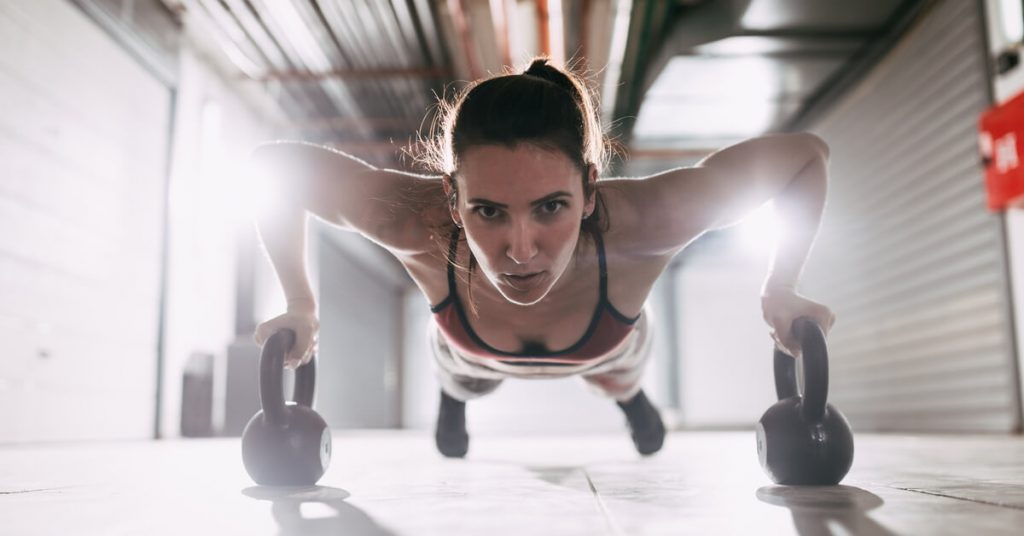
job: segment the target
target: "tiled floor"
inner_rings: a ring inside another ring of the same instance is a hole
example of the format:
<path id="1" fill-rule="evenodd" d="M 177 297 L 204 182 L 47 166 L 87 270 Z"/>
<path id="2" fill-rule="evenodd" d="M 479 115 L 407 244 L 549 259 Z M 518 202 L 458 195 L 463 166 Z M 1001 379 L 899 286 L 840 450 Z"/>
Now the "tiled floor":
<path id="1" fill-rule="evenodd" d="M 0 535 L 232 534 L 343 535 L 347 536 L 404 534 L 483 535 L 797 534 L 936 535 L 1024 534 L 1024 438 L 997 436 L 909 436 L 859 435 L 853 469 L 840 486 L 820 488 L 774 487 L 758 466 L 753 432 L 717 433 L 677 433 L 669 437 L 662 452 L 644 460 L 635 454 L 626 436 L 528 437 L 474 437 L 467 460 L 445 460 L 435 453 L 430 436 L 413 432 L 338 432 L 334 437 L 335 459 L 318 487 L 306 488 L 263 488 L 252 485 L 242 467 L 238 439 L 0 447 Z"/>

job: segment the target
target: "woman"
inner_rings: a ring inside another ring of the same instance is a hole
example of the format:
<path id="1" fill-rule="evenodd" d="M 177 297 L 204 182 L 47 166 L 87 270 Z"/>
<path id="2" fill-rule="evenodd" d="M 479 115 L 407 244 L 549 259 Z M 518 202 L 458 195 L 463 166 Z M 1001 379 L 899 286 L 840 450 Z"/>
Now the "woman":
<path id="1" fill-rule="evenodd" d="M 806 133 L 765 136 L 727 147 L 690 168 L 675 169 L 640 179 L 598 179 L 609 151 L 590 94 L 579 78 L 536 58 L 524 73 L 497 76 L 471 84 L 451 105 L 442 104 L 442 134 L 433 139 L 423 163 L 440 176 L 423 176 L 375 168 L 347 155 L 306 144 L 269 144 L 256 149 L 253 159 L 271 180 L 289 181 L 280 190 L 293 194 L 259 211 L 259 231 L 287 298 L 287 312 L 260 325 L 255 332 L 258 344 L 279 328 L 293 328 L 298 338 L 285 363 L 293 368 L 307 362 L 315 351 L 317 327 L 316 305 L 304 268 L 305 212 L 359 233 L 390 251 L 403 265 L 429 302 L 434 315 L 429 336 L 441 385 L 441 400 L 435 437 L 440 453 L 462 458 L 469 448 L 464 414 L 466 401 L 493 391 L 505 378 L 545 378 L 579 375 L 593 388 L 616 401 L 625 413 L 637 451 L 648 455 L 661 449 L 665 432 L 661 419 L 639 386 L 649 353 L 652 323 L 645 303 L 653 284 L 673 257 L 702 233 L 731 225 L 770 199 L 790 230 L 779 247 L 762 292 L 762 308 L 777 345 L 796 350 L 790 326 L 794 317 L 811 316 L 827 331 L 835 320 L 829 308 L 803 298 L 794 289 L 820 221 L 826 192 L 828 147 L 820 138 Z"/>

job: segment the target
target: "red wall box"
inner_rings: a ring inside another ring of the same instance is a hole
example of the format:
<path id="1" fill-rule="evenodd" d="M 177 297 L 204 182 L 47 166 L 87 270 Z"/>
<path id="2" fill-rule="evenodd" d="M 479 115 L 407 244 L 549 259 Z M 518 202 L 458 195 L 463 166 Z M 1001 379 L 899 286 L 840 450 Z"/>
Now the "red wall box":
<path id="1" fill-rule="evenodd" d="M 1024 206 L 1024 136 L 1024 91 L 1002 104 L 990 108 L 981 114 L 978 124 L 979 133 L 978 142 L 982 160 L 984 166 L 988 208 L 994 211 L 1003 210 L 1010 206 Z"/>

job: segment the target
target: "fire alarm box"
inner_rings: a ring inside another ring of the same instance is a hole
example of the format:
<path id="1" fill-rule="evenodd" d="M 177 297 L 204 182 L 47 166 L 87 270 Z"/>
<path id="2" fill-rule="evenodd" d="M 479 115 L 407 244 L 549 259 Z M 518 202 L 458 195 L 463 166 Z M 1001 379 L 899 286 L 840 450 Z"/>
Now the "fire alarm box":
<path id="1" fill-rule="evenodd" d="M 985 170 L 985 178 L 988 208 L 993 211 L 1004 210 L 1010 206 L 1024 206 L 1024 162 L 1020 162 L 1024 155 L 1024 91 L 1001 105 L 994 106 L 982 113 L 979 119 L 979 149 Z"/>

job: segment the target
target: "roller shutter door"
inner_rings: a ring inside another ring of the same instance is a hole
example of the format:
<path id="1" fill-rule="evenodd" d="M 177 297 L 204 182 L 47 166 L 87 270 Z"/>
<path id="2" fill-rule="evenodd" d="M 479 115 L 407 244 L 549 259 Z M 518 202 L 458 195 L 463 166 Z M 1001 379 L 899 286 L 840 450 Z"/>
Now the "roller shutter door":
<path id="1" fill-rule="evenodd" d="M 833 307 L 839 318 L 830 338 L 832 354 L 832 401 L 845 412 L 856 429 L 915 431 L 1013 431 L 1018 421 L 1009 299 L 1000 219 L 986 210 L 975 139 L 977 115 L 989 104 L 983 34 L 977 2 L 938 2 L 873 71 L 830 114 L 812 129 L 824 137 L 832 146 L 830 198 L 823 227 L 804 278 L 803 292 Z"/>

